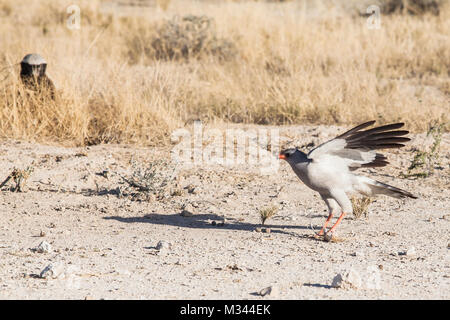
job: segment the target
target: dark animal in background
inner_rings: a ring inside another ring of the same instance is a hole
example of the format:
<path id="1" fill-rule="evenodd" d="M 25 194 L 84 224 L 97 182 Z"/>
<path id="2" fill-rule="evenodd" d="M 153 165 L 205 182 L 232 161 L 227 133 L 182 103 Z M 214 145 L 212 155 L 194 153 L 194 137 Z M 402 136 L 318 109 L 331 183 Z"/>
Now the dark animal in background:
<path id="1" fill-rule="evenodd" d="M 43 57 L 38 54 L 28 54 L 21 60 L 21 69 L 20 78 L 26 89 L 34 91 L 41 93 L 47 93 L 53 100 L 55 93 L 55 87 L 52 81 L 46 74 L 47 63 Z"/>

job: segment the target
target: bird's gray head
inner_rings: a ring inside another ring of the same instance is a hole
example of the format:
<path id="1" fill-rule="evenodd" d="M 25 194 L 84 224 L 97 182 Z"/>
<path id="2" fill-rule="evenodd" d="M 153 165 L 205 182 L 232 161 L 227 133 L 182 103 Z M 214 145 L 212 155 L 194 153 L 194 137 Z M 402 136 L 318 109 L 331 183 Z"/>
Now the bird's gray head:
<path id="1" fill-rule="evenodd" d="M 46 67 L 47 67 L 47 63 L 43 57 L 38 54 L 28 54 L 22 59 L 21 64 L 21 73 L 20 73 L 22 77 L 27 77 L 31 76 L 36 77 L 41 77 L 45 75 Z"/>
<path id="2" fill-rule="evenodd" d="M 301 151 L 297 148 L 290 148 L 288 149 L 282 150 L 279 155 L 279 159 L 283 159 L 287 161 L 288 163 L 293 164 L 307 161 L 307 157 L 306 154 Z"/>

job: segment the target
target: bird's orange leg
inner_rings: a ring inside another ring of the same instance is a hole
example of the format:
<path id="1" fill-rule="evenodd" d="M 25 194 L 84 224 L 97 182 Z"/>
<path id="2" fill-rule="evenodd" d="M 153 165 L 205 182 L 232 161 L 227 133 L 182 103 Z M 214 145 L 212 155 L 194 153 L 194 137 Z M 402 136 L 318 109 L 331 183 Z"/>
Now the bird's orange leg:
<path id="1" fill-rule="evenodd" d="M 336 222 L 330 229 L 328 232 L 329 233 L 333 233 L 337 227 L 340 223 L 343 218 L 344 218 L 345 214 L 343 211 L 342 213 Z"/>
<path id="2" fill-rule="evenodd" d="M 332 219 L 333 215 L 334 214 L 330 213 L 322 228 L 319 232 L 318 235 L 321 236 L 323 235 L 326 228 L 330 220 Z"/>

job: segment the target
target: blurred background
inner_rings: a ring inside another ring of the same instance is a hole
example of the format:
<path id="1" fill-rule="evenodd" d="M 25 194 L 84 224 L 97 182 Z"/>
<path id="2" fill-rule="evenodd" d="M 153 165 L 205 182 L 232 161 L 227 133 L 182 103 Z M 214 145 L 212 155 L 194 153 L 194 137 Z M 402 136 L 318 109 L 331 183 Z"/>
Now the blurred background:
<path id="1" fill-rule="evenodd" d="M 373 0 L 367 1 L 329 0 L 253 1 L 197 0 L 123 0 L 111 1 L 89 0 L 0 0 L 0 137 L 76 145 L 88 145 L 100 143 L 121 143 L 145 145 L 163 145 L 169 143 L 171 131 L 189 125 L 197 118 L 212 126 L 236 123 L 264 125 L 307 124 L 354 124 L 373 118 L 381 123 L 404 120 L 412 131 L 425 131 L 433 123 L 445 123 L 444 129 L 448 131 L 448 113 L 450 102 L 450 5 L 448 0 Z M 40 53 L 48 63 L 47 72 L 57 86 L 57 95 L 52 100 L 25 93 L 19 77 L 21 60 L 27 53 Z"/>

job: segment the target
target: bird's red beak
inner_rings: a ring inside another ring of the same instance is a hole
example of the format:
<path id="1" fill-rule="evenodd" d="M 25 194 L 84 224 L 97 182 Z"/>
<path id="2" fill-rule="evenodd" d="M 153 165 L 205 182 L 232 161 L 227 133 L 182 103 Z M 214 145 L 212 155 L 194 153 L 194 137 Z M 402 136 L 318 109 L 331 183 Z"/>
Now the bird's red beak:
<path id="1" fill-rule="evenodd" d="M 279 159 L 284 159 L 285 161 L 286 158 L 287 157 L 283 154 L 279 154 Z"/>

